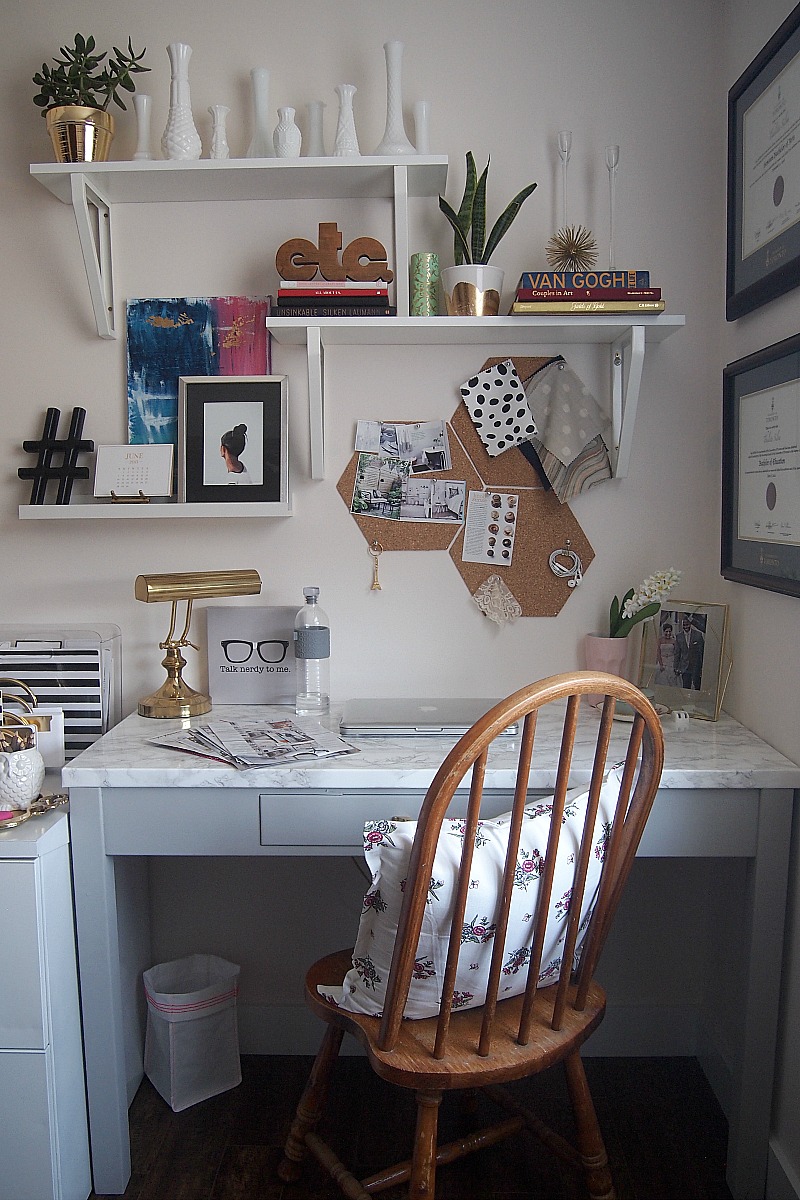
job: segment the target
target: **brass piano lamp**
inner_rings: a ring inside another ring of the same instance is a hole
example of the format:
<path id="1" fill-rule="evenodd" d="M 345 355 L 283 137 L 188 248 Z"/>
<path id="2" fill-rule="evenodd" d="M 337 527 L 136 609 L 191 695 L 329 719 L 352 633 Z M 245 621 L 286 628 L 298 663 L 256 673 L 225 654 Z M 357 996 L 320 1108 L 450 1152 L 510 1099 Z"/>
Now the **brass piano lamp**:
<path id="1" fill-rule="evenodd" d="M 170 625 L 166 639 L 158 644 L 166 653 L 162 663 L 168 678 L 157 691 L 139 701 L 138 712 L 142 716 L 156 718 L 190 717 L 207 713 L 212 707 L 211 697 L 189 687 L 182 678 L 181 673 L 186 661 L 180 651 L 187 646 L 198 649 L 188 638 L 193 600 L 257 594 L 261 591 L 261 581 L 257 570 L 236 570 L 140 575 L 135 580 L 135 599 L 147 603 L 170 601 L 172 605 Z M 175 638 L 177 606 L 180 601 L 186 601 L 185 625 L 179 638 Z"/>

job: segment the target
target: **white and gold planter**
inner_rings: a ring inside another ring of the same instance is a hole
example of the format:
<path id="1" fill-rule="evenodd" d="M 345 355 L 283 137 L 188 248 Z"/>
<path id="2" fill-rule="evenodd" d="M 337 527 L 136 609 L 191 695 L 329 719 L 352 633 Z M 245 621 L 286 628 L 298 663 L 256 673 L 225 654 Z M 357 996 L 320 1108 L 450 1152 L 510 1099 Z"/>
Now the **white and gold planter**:
<path id="1" fill-rule="evenodd" d="M 498 316 L 504 275 L 501 269 L 489 265 L 461 264 L 463 265 L 444 268 L 441 272 L 441 279 L 448 316 Z"/>

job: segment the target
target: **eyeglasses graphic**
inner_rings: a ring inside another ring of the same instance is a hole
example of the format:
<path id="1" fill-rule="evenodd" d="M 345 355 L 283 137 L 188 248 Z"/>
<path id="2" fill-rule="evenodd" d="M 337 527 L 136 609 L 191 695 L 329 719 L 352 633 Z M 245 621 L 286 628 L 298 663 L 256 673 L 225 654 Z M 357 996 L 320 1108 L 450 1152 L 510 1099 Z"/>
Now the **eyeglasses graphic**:
<path id="1" fill-rule="evenodd" d="M 266 640 L 255 642 L 240 640 L 226 640 L 221 642 L 221 647 L 228 662 L 232 664 L 239 665 L 248 662 L 255 650 L 263 662 L 270 664 L 278 664 L 284 661 L 289 647 L 289 642 L 284 640 Z"/>

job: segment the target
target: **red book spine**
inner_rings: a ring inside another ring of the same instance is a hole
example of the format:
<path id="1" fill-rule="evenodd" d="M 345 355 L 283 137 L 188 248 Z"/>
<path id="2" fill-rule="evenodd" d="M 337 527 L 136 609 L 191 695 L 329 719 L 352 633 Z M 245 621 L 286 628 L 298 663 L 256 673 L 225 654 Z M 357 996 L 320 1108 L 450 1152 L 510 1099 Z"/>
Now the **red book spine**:
<path id="1" fill-rule="evenodd" d="M 599 288 L 524 288 L 517 288 L 515 299 L 519 301 L 554 300 L 658 300 L 662 299 L 661 288 Z"/>
<path id="2" fill-rule="evenodd" d="M 345 287 L 333 284 L 327 285 L 320 285 L 308 284 L 308 285 L 293 287 L 279 286 L 278 293 L 280 297 L 352 297 L 373 296 L 386 298 L 388 294 L 388 288 L 384 285 L 374 285 L 366 284 L 355 287 L 351 286 Z"/>

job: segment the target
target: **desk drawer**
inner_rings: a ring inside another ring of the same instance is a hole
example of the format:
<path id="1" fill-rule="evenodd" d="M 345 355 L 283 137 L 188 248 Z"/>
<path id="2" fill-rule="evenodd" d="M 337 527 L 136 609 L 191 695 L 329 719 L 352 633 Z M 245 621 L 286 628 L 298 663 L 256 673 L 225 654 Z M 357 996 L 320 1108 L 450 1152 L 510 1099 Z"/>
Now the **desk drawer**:
<path id="1" fill-rule="evenodd" d="M 342 847 L 359 853 L 363 848 L 363 827 L 366 820 L 380 820 L 399 816 L 416 818 L 425 794 L 424 790 L 403 790 L 364 792 L 325 790 L 292 793 L 286 790 L 263 792 L 259 797 L 260 844 L 272 847 Z M 513 799 L 512 791 L 492 792 L 490 816 L 510 810 Z M 454 815 L 464 815 L 467 797 L 466 792 L 462 798 L 457 797 L 450 809 Z"/>

